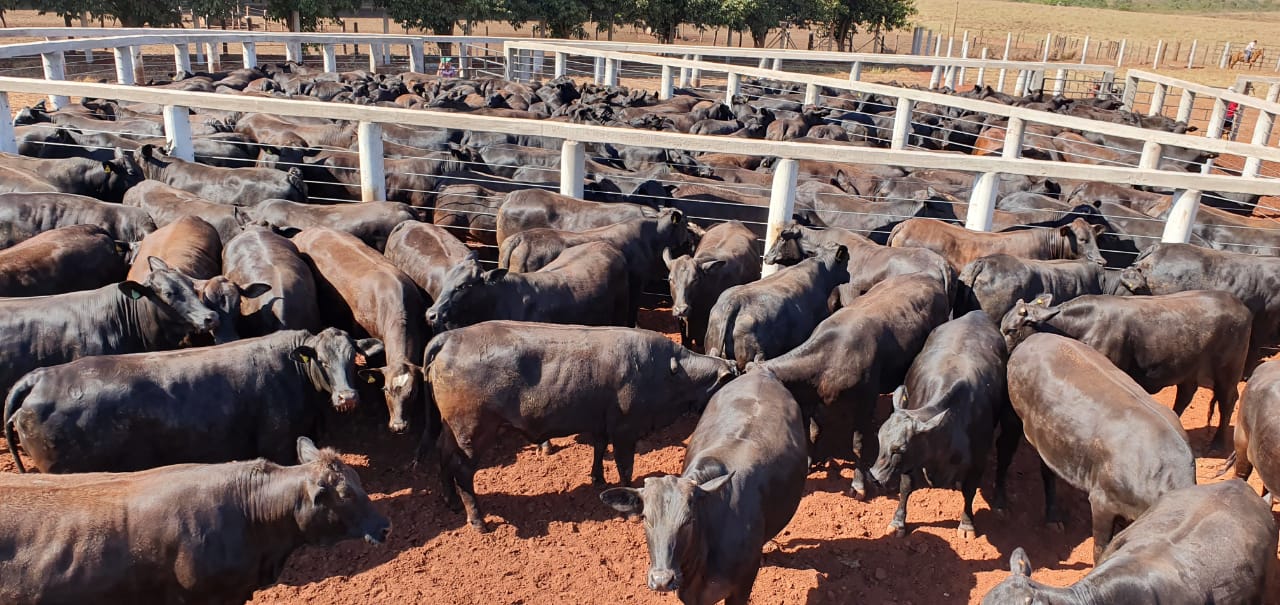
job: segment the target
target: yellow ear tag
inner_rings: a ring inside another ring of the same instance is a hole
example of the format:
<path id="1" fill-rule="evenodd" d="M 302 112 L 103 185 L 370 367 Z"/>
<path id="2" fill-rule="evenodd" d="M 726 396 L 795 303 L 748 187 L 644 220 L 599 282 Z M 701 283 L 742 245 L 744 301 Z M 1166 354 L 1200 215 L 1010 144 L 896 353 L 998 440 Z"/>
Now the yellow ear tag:
<path id="1" fill-rule="evenodd" d="M 376 382 L 376 378 L 372 375 L 367 375 L 366 378 L 366 382 L 369 384 L 373 384 Z"/>

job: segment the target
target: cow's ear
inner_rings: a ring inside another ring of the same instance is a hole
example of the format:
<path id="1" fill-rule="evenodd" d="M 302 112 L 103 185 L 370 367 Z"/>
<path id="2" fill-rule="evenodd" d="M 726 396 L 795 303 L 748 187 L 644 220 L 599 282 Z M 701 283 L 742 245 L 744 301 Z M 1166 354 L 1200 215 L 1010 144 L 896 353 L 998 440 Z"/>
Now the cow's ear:
<path id="1" fill-rule="evenodd" d="M 318 449 L 312 441 L 312 440 L 305 436 L 300 436 L 297 440 L 297 455 L 300 464 L 305 464 L 319 459 L 320 454 Z"/>
<path id="2" fill-rule="evenodd" d="M 301 345 L 292 350 L 289 356 L 291 360 L 304 365 L 310 363 L 316 358 L 317 354 L 314 348 L 305 345 Z"/>
<path id="3" fill-rule="evenodd" d="M 835 257 L 838 262 L 847 262 L 850 258 L 849 252 L 847 247 L 843 245 L 839 245 L 836 252 L 836 257 Z"/>
<path id="4" fill-rule="evenodd" d="M 170 266 L 161 258 L 154 256 L 148 256 L 147 260 L 150 270 L 154 272 L 166 270 L 171 270 Z"/>
<path id="5" fill-rule="evenodd" d="M 935 415 L 929 419 L 919 424 L 918 432 L 926 433 L 935 430 L 944 422 L 950 413 L 950 409 L 944 409 L 943 411 Z"/>
<path id="6" fill-rule="evenodd" d="M 620 512 L 628 514 L 643 514 L 643 501 L 640 490 L 632 488 L 622 487 L 607 489 L 599 495 L 600 500 L 605 504 Z"/>
<path id="7" fill-rule="evenodd" d="M 1010 570 L 1012 574 L 1030 578 L 1032 572 L 1032 568 L 1028 557 L 1024 549 L 1018 546 L 1010 557 Z"/>
<path id="8" fill-rule="evenodd" d="M 1053 296 L 1051 293 L 1042 293 L 1035 298 L 1030 304 L 1035 306 L 1046 307 L 1052 306 Z"/>
<path id="9" fill-rule="evenodd" d="M 357 340 L 355 344 L 358 352 L 367 357 L 372 357 L 383 353 L 384 349 L 384 345 L 382 341 L 376 338 L 366 338 Z"/>
<path id="10" fill-rule="evenodd" d="M 907 400 L 908 395 L 905 385 L 901 385 L 893 392 L 892 403 L 892 409 L 896 411 L 902 409 Z"/>
<path id="11" fill-rule="evenodd" d="M 239 288 L 240 293 L 243 298 L 256 298 L 266 293 L 271 290 L 271 285 L 266 283 L 256 282 L 246 287 Z"/>
<path id="12" fill-rule="evenodd" d="M 709 494 L 714 493 L 729 484 L 735 472 L 730 472 L 718 477 L 705 481 L 698 485 L 699 491 L 705 494 Z"/>
<path id="13" fill-rule="evenodd" d="M 725 261 L 722 259 L 714 259 L 701 263 L 700 268 L 703 272 L 709 272 L 719 268 L 725 264 Z"/>
<path id="14" fill-rule="evenodd" d="M 153 157 L 155 146 L 151 144 L 144 144 L 139 150 L 140 155 L 145 158 L 149 159 Z"/>
<path id="15" fill-rule="evenodd" d="M 138 300 L 151 294 L 151 289 L 132 280 L 129 280 L 124 282 L 120 283 L 118 287 L 120 291 L 133 300 Z"/>
<path id="16" fill-rule="evenodd" d="M 507 274 L 509 270 L 500 268 L 488 271 L 484 275 L 485 282 L 490 284 L 500 282 Z"/>
<path id="17" fill-rule="evenodd" d="M 1073 234 L 1073 232 L 1070 225 L 1064 225 L 1059 228 L 1059 232 L 1061 236 L 1067 237 L 1071 237 Z"/>
<path id="18" fill-rule="evenodd" d="M 1102 235 L 1105 231 L 1105 225 L 1095 224 L 1091 227 L 1096 237 Z"/>
<path id="19" fill-rule="evenodd" d="M 385 383 L 385 376 L 380 368 L 366 368 L 358 371 L 357 375 L 364 383 L 377 388 L 381 388 Z"/>
<path id="20" fill-rule="evenodd" d="M 672 210 L 671 215 L 671 222 L 674 224 L 680 224 L 684 219 L 684 215 L 681 211 L 677 210 Z"/>

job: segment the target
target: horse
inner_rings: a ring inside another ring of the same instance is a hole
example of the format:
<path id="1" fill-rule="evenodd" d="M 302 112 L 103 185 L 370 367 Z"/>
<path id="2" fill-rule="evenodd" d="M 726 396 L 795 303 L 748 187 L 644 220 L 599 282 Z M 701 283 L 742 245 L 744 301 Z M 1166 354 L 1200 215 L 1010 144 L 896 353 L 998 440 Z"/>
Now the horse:
<path id="1" fill-rule="evenodd" d="M 1252 68 L 1256 64 L 1261 63 L 1264 55 L 1264 49 L 1256 49 L 1248 60 L 1245 59 L 1243 51 L 1235 51 L 1230 55 L 1229 64 L 1229 69 L 1234 69 L 1238 63 L 1244 63 L 1248 68 Z"/>

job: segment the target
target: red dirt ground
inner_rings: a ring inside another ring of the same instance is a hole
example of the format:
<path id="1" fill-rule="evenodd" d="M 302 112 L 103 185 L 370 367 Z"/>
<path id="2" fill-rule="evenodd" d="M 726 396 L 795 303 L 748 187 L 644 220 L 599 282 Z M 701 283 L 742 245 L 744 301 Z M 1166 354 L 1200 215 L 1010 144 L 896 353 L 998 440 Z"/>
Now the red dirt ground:
<path id="1" fill-rule="evenodd" d="M 335 433 L 319 441 L 344 451 L 346 461 L 356 467 L 377 505 L 395 523 L 391 539 L 380 548 L 353 541 L 331 549 L 304 548 L 292 557 L 278 585 L 257 592 L 254 603 L 360 604 L 377 603 L 490 604 L 614 603 L 673 604 L 676 597 L 649 592 L 644 583 L 648 560 L 641 524 L 618 516 L 600 503 L 588 477 L 591 449 L 571 438 L 553 440 L 558 451 L 546 458 L 516 437 L 506 440 L 505 449 L 487 454 L 475 483 L 492 532 L 480 535 L 442 505 L 434 464 L 415 471 L 408 468 L 416 439 L 388 434 L 374 405 L 330 425 Z M 1040 581 L 1059 585 L 1073 582 L 1091 569 L 1088 505 L 1082 493 L 1065 487 L 1059 490 L 1067 520 L 1066 533 L 1056 533 L 1041 524 L 1042 494 L 1035 452 L 1024 442 L 1012 470 L 1010 486 L 1013 512 L 1003 520 L 991 513 L 981 492 L 975 509 L 979 538 L 966 541 L 956 535 L 961 499 L 956 491 L 924 489 L 913 495 L 908 522 L 913 531 L 905 538 L 892 537 L 886 529 L 897 500 L 881 494 L 864 503 L 847 496 L 848 466 L 836 478 L 821 470 L 810 475 L 806 494 L 791 524 L 768 546 L 751 602 L 762 604 L 825 604 L 852 603 L 914 605 L 978 603 L 987 590 L 1007 576 L 1007 557 L 1017 545 L 1026 548 Z M 635 476 L 679 472 L 685 440 L 697 421 L 689 416 L 641 443 Z M 1182 419 L 1198 452 L 1204 452 L 1211 433 L 1205 421 L 1209 393 L 1202 390 Z M 1223 464 L 1222 452 L 1198 460 L 1200 481 L 1209 482 Z M 672 326 L 663 316 L 651 312 L 641 322 L 669 333 Z M 14 472 L 8 451 L 0 452 L 0 472 Z M 1171 389 L 1156 398 L 1171 405 Z M 616 473 L 609 463 L 606 475 L 616 482 Z"/>

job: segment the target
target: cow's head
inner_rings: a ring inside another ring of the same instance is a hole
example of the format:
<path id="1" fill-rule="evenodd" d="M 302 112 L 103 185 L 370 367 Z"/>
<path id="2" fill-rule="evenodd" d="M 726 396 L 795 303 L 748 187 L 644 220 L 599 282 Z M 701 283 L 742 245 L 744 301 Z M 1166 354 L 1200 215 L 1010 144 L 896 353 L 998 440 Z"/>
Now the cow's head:
<path id="1" fill-rule="evenodd" d="M 1010 562 L 1011 575 L 991 590 L 982 600 L 982 605 L 1017 605 L 1036 604 L 1044 602 L 1040 599 L 1042 586 L 1031 579 L 1032 568 L 1024 549 L 1017 547 L 1011 557 Z"/>
<path id="2" fill-rule="evenodd" d="M 801 226 L 793 222 L 787 225 L 780 233 L 774 244 L 765 254 L 763 260 L 764 264 L 772 264 L 788 266 L 796 264 L 805 259 L 807 255 L 803 245 L 803 230 Z"/>
<path id="3" fill-rule="evenodd" d="M 1053 297 L 1048 293 L 1043 293 L 1030 302 L 1020 299 L 1001 321 L 1000 329 L 1009 352 L 1033 334 L 1044 330 L 1043 326 L 1060 312 L 1060 307 L 1052 307 Z"/>
<path id="4" fill-rule="evenodd" d="M 15 126 L 26 125 L 45 122 L 51 122 L 52 118 L 47 114 L 45 102 L 43 100 L 31 107 L 25 108 L 19 111 L 12 121 Z"/>
<path id="5" fill-rule="evenodd" d="M 363 369 L 359 373 L 365 383 L 381 389 L 384 395 L 389 415 L 388 429 L 394 433 L 399 434 L 406 432 L 410 426 L 405 413 L 418 400 L 423 377 L 423 368 L 407 362 L 394 362 L 384 367 Z"/>
<path id="6" fill-rule="evenodd" d="M 734 473 L 728 473 L 716 477 L 697 480 L 680 476 L 652 477 L 645 479 L 644 487 L 638 489 L 622 487 L 609 489 L 600 494 L 601 501 L 622 513 L 643 515 L 645 532 L 650 558 L 648 585 L 652 590 L 666 592 L 678 590 L 684 580 L 682 569 L 701 564 L 692 560 L 705 554 L 705 542 L 708 538 L 702 525 L 705 521 L 699 513 L 706 499 L 717 497 L 730 485 Z"/>
<path id="7" fill-rule="evenodd" d="M 328 449 L 320 450 L 307 437 L 298 437 L 297 448 L 299 465 L 305 468 L 302 489 L 297 492 L 298 501 L 291 506 L 298 526 L 308 543 L 322 545 L 332 544 L 347 539 L 363 539 L 370 543 L 381 544 L 390 535 L 391 523 L 375 509 L 354 470 L 341 461 L 336 452 Z"/>
<path id="8" fill-rule="evenodd" d="M 122 201 L 125 193 L 128 189 L 145 179 L 141 167 L 135 159 L 133 153 L 117 147 L 114 151 L 114 157 L 110 160 L 101 163 L 101 172 L 89 171 L 84 174 L 85 181 L 94 192 L 93 196 L 102 200 L 118 203 Z"/>
<path id="9" fill-rule="evenodd" d="M 473 252 L 446 273 L 440 294 L 426 313 L 426 320 L 436 333 L 459 328 L 475 323 L 479 318 L 488 316 L 488 311 L 493 307 L 495 293 L 492 287 L 500 283 L 507 277 L 507 270 L 503 269 L 483 270 L 477 257 Z"/>
<path id="10" fill-rule="evenodd" d="M 874 480 L 881 485 L 886 485 L 896 476 L 913 472 L 921 468 L 929 453 L 929 449 L 922 436 L 936 430 L 947 418 L 949 411 L 945 411 L 923 419 L 917 410 L 909 410 L 904 408 L 907 396 L 905 385 L 898 388 L 893 394 L 893 412 L 881 427 L 878 433 L 878 439 L 880 446 L 879 454 L 870 472 Z"/>
<path id="11" fill-rule="evenodd" d="M 672 313 L 675 318 L 688 320 L 692 300 L 696 299 L 700 285 L 715 279 L 716 275 L 723 269 L 726 263 L 723 259 L 707 258 L 696 259 L 689 255 L 683 255 L 673 259 L 669 248 L 664 248 L 662 256 L 669 273 L 669 285 L 673 300 Z"/>
<path id="12" fill-rule="evenodd" d="M 1059 235 L 1065 239 L 1074 258 L 1083 258 L 1105 267 L 1106 261 L 1102 255 L 1098 245 L 1097 237 L 1105 231 L 1105 227 L 1101 225 L 1091 225 L 1083 219 L 1078 218 L 1069 223 L 1058 228 Z"/>
<path id="13" fill-rule="evenodd" d="M 162 259 L 152 256 L 147 259 L 151 271 L 142 284 L 131 280 L 119 283 L 118 288 L 126 297 L 136 302 L 147 301 L 157 313 L 142 320 L 152 324 L 156 335 L 162 334 L 175 342 L 193 333 L 215 333 L 219 327 L 218 314 L 203 303 L 192 279 L 179 271 L 171 268 Z"/>
<path id="14" fill-rule="evenodd" d="M 270 290 L 271 285 L 263 283 L 255 283 L 245 287 L 241 287 L 224 276 L 218 276 L 202 282 L 194 282 L 204 304 L 217 312 L 219 320 L 219 328 L 214 335 L 215 343 L 231 342 L 238 339 L 235 325 L 240 313 L 241 302 L 243 298 L 257 298 Z"/>
<path id="15" fill-rule="evenodd" d="M 316 390 L 329 393 L 332 405 L 337 411 L 344 412 L 352 410 L 359 402 L 356 378 L 356 366 L 365 364 L 368 357 L 381 353 L 383 345 L 380 340 L 371 338 L 355 341 L 344 331 L 334 328 L 327 328 L 318 334 L 307 337 L 303 343 L 290 352 L 290 359 L 299 364 Z"/>

